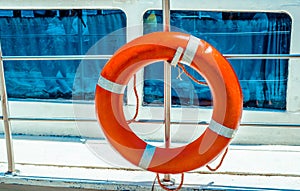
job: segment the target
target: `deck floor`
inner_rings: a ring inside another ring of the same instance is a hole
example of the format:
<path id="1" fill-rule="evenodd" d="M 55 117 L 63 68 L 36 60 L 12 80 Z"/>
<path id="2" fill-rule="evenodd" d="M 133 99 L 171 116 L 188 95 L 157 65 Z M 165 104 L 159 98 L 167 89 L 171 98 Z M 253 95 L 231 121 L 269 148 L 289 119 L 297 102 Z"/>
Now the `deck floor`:
<path id="1" fill-rule="evenodd" d="M 81 189 L 90 190 L 151 190 L 156 175 L 150 172 L 144 171 L 133 166 L 119 156 L 115 153 L 110 151 L 110 146 L 104 141 L 95 142 L 93 145 L 75 140 L 54 140 L 32 139 L 14 139 L 15 159 L 18 172 L 15 176 L 6 175 L 3 173 L 0 177 L 0 190 L 9 190 L 28 191 L 41 190 L 41 188 L 46 191 L 59 190 L 68 191 Z M 244 145 L 230 145 L 229 151 L 221 168 L 216 172 L 210 172 L 204 167 L 191 172 L 185 173 L 184 185 L 182 190 L 279 190 L 300 190 L 300 146 Z M 7 168 L 6 159 L 6 155 L 0 155 L 0 171 L 5 172 Z M 105 152 L 106 156 L 100 158 L 92 152 L 91 147 L 93 146 Z M 5 149 L 5 140 L 0 138 L 0 144 L 1 148 Z M 172 175 L 178 184 L 180 180 L 180 175 Z M 218 164 L 219 158 L 210 165 L 214 166 Z M 161 190 L 156 182 L 154 190 Z"/>

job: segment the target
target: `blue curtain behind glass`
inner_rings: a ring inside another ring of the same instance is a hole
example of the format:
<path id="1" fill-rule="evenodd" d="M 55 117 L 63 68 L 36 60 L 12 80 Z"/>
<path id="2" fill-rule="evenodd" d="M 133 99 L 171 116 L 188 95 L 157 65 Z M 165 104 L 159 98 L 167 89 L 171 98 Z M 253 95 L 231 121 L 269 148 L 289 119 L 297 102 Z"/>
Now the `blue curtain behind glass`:
<path id="1" fill-rule="evenodd" d="M 99 10 L 84 10 L 44 11 L 0 11 L 0 34 L 2 50 L 4 56 L 12 56 L 65 55 L 83 55 L 98 41 L 113 31 L 126 27 L 126 17 L 123 12 L 116 10 L 109 10 L 105 11 Z M 105 61 L 97 62 L 98 66 L 90 67 L 89 65 L 81 66 L 81 72 L 85 73 L 80 80 L 82 83 L 74 83 L 75 76 L 81 61 L 6 61 L 4 66 L 7 86 L 7 90 L 9 98 L 33 98 L 54 99 L 58 98 L 71 99 L 72 96 L 77 99 L 93 99 L 94 90 L 97 79 L 93 78 L 94 74 L 99 75 L 101 68 L 105 63 Z M 113 54 L 115 50 L 126 42 L 126 37 L 124 33 L 113 47 L 111 44 L 104 44 L 102 48 L 106 54 Z M 95 52 L 100 54 L 102 52 Z"/>
<path id="2" fill-rule="evenodd" d="M 288 54 L 290 43 L 291 20 L 289 16 L 284 14 L 258 13 L 229 13 L 205 12 L 183 11 L 173 11 L 171 14 L 171 25 L 181 29 L 208 42 L 216 48 L 223 54 Z M 255 107 L 264 108 L 285 109 L 286 101 L 287 78 L 288 60 L 281 60 L 277 59 L 271 60 L 262 59 L 248 60 L 237 60 L 231 59 L 230 62 L 234 68 L 240 81 L 243 90 L 245 107 Z M 184 77 L 184 81 L 178 80 L 178 70 L 172 70 L 173 77 L 172 81 L 173 89 L 173 104 L 190 105 L 210 105 L 211 99 L 210 91 L 208 87 L 202 86 L 190 81 L 188 78 Z M 158 87 L 162 87 L 163 69 L 163 65 L 149 66 L 145 71 L 145 103 L 163 103 L 163 92 L 157 90 Z M 161 23 L 161 11 L 149 11 L 144 16 L 146 33 L 153 30 L 154 25 L 149 20 Z M 200 80 L 204 80 L 199 75 L 189 68 L 189 72 Z M 150 92 L 157 92 L 154 97 Z"/>
<path id="3" fill-rule="evenodd" d="M 23 12 L 16 14 L 11 11 L 0 11 L 0 35 L 3 54 L 11 56 L 42 55 L 68 55 L 85 54 L 98 41 L 110 33 L 126 26 L 125 14 L 119 11 L 100 11 L 93 10 L 85 11 L 72 10 L 68 11 L 50 11 Z M 171 11 L 171 25 L 207 41 L 218 49 L 222 54 L 282 54 L 289 53 L 291 24 L 291 20 L 286 14 L 256 13 L 221 13 L 186 11 Z M 106 61 L 90 61 L 79 67 L 81 61 L 5 61 L 5 73 L 9 98 L 61 98 L 70 99 L 73 94 L 73 99 L 93 99 L 94 93 L 94 88 L 98 75 Z M 244 105 L 251 107 L 285 109 L 288 61 L 275 59 L 273 60 L 229 60 L 233 66 L 240 80 L 244 95 Z M 183 75 L 181 77 L 184 81 L 177 78 L 178 74 L 177 69 L 173 69 L 172 95 L 174 104 L 189 105 L 210 105 L 211 99 L 210 91 L 207 87 L 196 84 Z M 162 65 L 156 65 L 145 68 L 145 79 L 144 99 L 145 103 L 162 103 L 163 97 L 163 72 Z M 145 21 L 144 28 L 146 33 L 162 29 L 156 23 L 162 23 L 161 11 L 150 11 L 145 14 Z M 126 42 L 125 32 L 113 40 L 102 44 L 103 48 L 99 50 L 95 49 L 93 54 L 113 54 L 115 50 Z M 204 80 L 190 68 L 189 72 L 200 80 Z M 80 76 L 76 75 L 80 67 Z"/>

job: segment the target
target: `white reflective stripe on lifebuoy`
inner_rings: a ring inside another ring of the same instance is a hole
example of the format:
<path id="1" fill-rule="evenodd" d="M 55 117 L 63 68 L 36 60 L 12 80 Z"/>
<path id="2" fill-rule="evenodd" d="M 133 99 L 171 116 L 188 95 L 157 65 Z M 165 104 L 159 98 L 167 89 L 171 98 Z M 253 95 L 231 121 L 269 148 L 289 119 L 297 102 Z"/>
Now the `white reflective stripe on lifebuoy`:
<path id="1" fill-rule="evenodd" d="M 171 65 L 175 67 L 176 67 L 179 61 L 184 49 L 182 47 L 178 47 L 176 52 L 171 62 Z"/>
<path id="2" fill-rule="evenodd" d="M 197 38 L 191 35 L 185 50 L 183 57 L 181 61 L 185 64 L 189 66 L 190 66 L 193 60 L 198 48 L 200 43 L 200 39 Z"/>
<path id="3" fill-rule="evenodd" d="M 213 120 L 211 120 L 211 121 L 208 128 L 219 135 L 224 136 L 222 137 L 230 138 L 230 139 L 234 137 L 236 130 L 232 129 L 222 125 L 217 122 Z"/>
<path id="4" fill-rule="evenodd" d="M 99 80 L 98 78 L 98 82 L 97 84 L 104 89 L 113 93 L 119 94 L 123 94 L 125 90 L 126 86 L 127 85 L 124 85 L 118 84 L 108 80 L 100 75 Z"/>
<path id="5" fill-rule="evenodd" d="M 156 148 L 157 147 L 147 144 L 143 154 L 141 158 L 138 166 L 144 169 L 147 169 L 149 166 L 151 162 L 155 152 Z"/>

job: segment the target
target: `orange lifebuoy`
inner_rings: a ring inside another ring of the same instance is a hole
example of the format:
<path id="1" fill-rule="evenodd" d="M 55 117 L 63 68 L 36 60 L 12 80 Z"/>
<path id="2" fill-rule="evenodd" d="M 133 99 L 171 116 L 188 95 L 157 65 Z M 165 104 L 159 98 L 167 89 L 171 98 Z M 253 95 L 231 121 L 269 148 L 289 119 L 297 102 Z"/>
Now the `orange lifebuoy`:
<path id="1" fill-rule="evenodd" d="M 172 174 L 190 171 L 203 166 L 210 162 L 220 154 L 227 147 L 234 135 L 238 127 L 242 113 L 242 92 L 237 78 L 231 66 L 228 62 L 216 49 L 206 42 L 190 35 L 176 32 L 155 32 L 138 38 L 128 43 L 118 50 L 108 62 L 103 69 L 100 75 L 95 94 L 95 104 L 98 120 L 106 137 L 112 146 L 126 159 L 135 165 L 147 170 L 159 173 Z M 132 76 L 140 69 L 156 61 L 180 62 L 190 66 L 205 78 L 209 85 L 213 96 L 213 110 L 211 122 L 202 135 L 192 142 L 184 146 L 175 148 L 164 148 L 158 147 L 148 144 L 137 136 L 128 125 L 124 116 L 123 109 L 123 94 L 126 86 Z"/>

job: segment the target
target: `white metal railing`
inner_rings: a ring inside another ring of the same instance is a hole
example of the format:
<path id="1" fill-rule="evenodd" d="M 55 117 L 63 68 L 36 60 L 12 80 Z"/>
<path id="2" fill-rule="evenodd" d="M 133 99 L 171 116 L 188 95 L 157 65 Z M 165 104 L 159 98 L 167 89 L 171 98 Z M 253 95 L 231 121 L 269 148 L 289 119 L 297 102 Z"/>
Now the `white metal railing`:
<path id="1" fill-rule="evenodd" d="M 93 118 L 82 118 L 62 117 L 34 117 L 8 117 L 9 122 L 10 121 L 37 121 L 58 122 L 77 122 L 75 121 L 82 122 L 97 122 L 97 120 Z M 255 126 L 276 127 L 300 127 L 300 123 L 288 123 L 290 124 L 284 123 L 273 123 L 253 122 L 244 122 L 239 125 L 241 126 Z M 197 122 L 193 121 L 183 121 L 185 122 L 180 121 L 176 121 L 170 120 L 170 124 L 174 125 L 174 124 L 195 125 L 207 125 L 210 123 L 207 121 L 201 121 Z M 146 123 L 153 124 L 163 124 L 164 122 L 163 120 L 159 120 L 143 119 L 141 118 L 131 123 L 138 123 L 142 124 Z M 4 120 L 4 117 L 0 116 L 0 120 Z"/>
<path id="2" fill-rule="evenodd" d="M 4 126 L 5 136 L 7 152 L 8 162 L 8 173 L 13 173 L 15 170 L 14 156 L 12 140 L 12 136 L 9 118 L 9 110 L 7 96 L 6 85 L 4 73 L 4 66 L 2 58 L 2 52 L 1 43 L 0 45 L 0 70 L 1 90 L 1 103 L 2 111 Z"/>
<path id="3" fill-rule="evenodd" d="M 110 59 L 113 55 L 57 55 L 53 56 L 1 56 L 1 60 L 4 61 L 34 61 L 39 60 L 43 61 L 50 60 L 96 60 L 100 59 L 102 60 L 106 60 Z M 292 59 L 296 58 L 298 59 L 300 58 L 300 54 L 223 54 L 224 57 L 228 59 Z"/>
<path id="4" fill-rule="evenodd" d="M 44 61 L 49 60 L 47 61 L 56 60 L 101 60 L 107 60 L 111 58 L 113 56 L 111 55 L 59 55 L 55 56 L 3 56 L 2 55 L 1 60 L 6 61 L 34 61 L 39 60 Z"/>
<path id="5" fill-rule="evenodd" d="M 44 118 L 22 117 L 10 117 L 9 112 L 7 95 L 3 63 L 5 61 L 26 61 L 43 60 L 41 61 L 50 60 L 106 60 L 110 59 L 113 55 L 67 55 L 45 56 L 2 56 L 1 43 L 0 45 L 0 71 L 1 89 L 1 93 L 2 117 L 0 117 L 4 122 L 4 126 L 6 145 L 7 150 L 8 166 L 8 173 L 15 173 L 14 153 L 12 141 L 12 136 L 10 124 L 10 120 L 27 121 L 62 121 L 66 122 L 75 121 L 83 121 L 87 122 L 92 121 L 96 121 L 95 119 L 81 118 L 82 119 L 70 118 Z M 300 59 L 300 54 L 223 54 L 228 59 Z M 296 127 L 300 127 L 300 124 L 289 124 L 251 123 L 242 123 L 241 126 L 245 125 L 250 126 L 260 125 L 261 126 L 273 126 Z M 140 120 L 135 123 L 163 123 L 163 121 L 158 121 L 144 120 Z M 177 124 L 182 122 L 178 122 L 170 121 L 170 124 Z M 208 124 L 208 122 L 201 122 L 198 124 Z M 188 122 L 183 122 L 188 124 L 195 124 L 195 122 L 190 123 Z"/>

